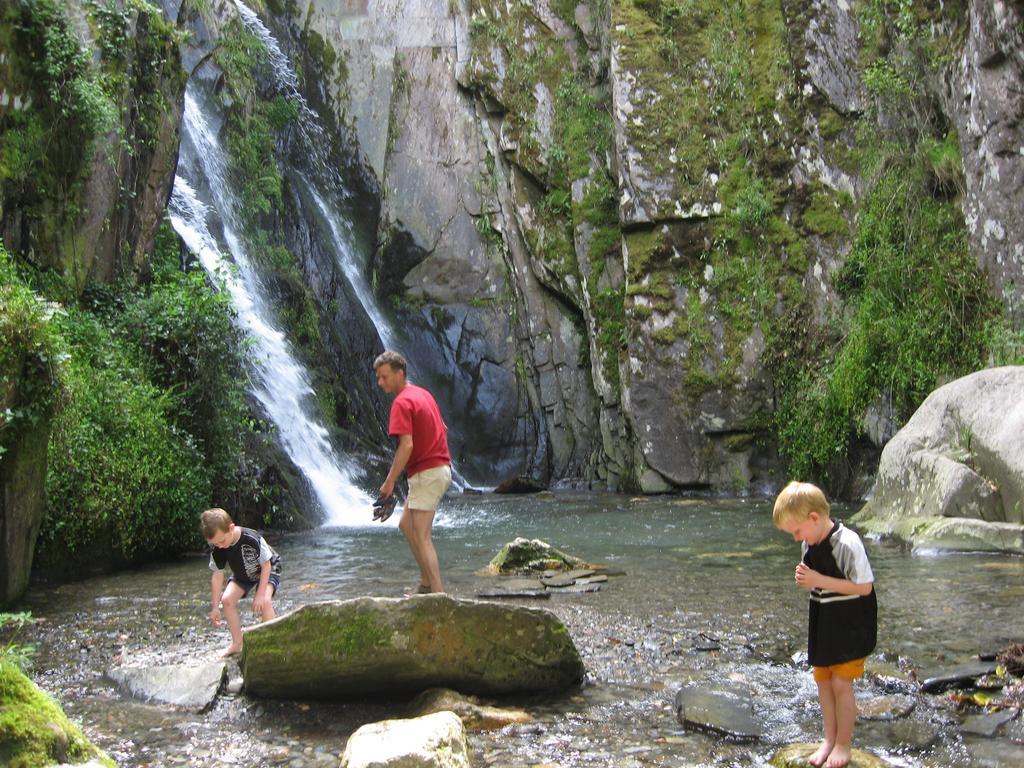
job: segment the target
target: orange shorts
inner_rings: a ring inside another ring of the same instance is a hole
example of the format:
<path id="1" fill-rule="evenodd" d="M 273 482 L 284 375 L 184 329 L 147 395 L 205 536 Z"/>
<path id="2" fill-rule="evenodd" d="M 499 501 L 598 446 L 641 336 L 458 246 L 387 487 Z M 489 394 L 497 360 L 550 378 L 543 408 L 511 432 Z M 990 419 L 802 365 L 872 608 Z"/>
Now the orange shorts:
<path id="1" fill-rule="evenodd" d="M 861 658 L 834 665 L 822 667 L 813 666 L 813 675 L 816 682 L 825 682 L 831 679 L 833 675 L 851 680 L 861 677 L 864 673 L 865 662 L 865 658 Z"/>

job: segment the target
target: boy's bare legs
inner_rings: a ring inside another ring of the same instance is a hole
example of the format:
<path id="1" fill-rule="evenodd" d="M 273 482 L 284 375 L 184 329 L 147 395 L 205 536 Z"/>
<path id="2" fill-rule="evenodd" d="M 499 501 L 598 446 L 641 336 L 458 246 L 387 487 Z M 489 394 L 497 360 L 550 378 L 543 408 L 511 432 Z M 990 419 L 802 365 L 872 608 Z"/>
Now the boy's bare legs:
<path id="1" fill-rule="evenodd" d="M 823 723 L 824 738 L 817 751 L 807 759 L 810 764 L 817 767 L 824 766 L 835 744 L 836 736 L 836 710 L 832 682 L 836 679 L 833 675 L 832 679 L 821 681 L 816 680 Z"/>
<path id="2" fill-rule="evenodd" d="M 853 680 L 833 675 L 831 682 L 834 701 L 835 737 L 832 749 L 825 764 L 825 768 L 841 768 L 849 763 L 851 757 L 852 739 L 856 716 L 856 704 L 853 687 Z"/>
<path id="3" fill-rule="evenodd" d="M 427 510 L 405 509 L 403 513 L 399 525 L 409 544 L 413 555 L 420 568 L 421 576 L 421 584 L 428 585 L 432 592 L 444 592 L 436 551 L 432 542 L 432 524 L 436 512 Z"/>
<path id="4" fill-rule="evenodd" d="M 240 653 L 242 649 L 242 633 L 240 616 L 238 610 L 238 602 L 242 597 L 244 593 L 241 587 L 235 581 L 230 581 L 227 586 L 221 598 L 224 616 L 229 628 L 232 640 L 230 646 L 219 655 L 224 658 Z"/>

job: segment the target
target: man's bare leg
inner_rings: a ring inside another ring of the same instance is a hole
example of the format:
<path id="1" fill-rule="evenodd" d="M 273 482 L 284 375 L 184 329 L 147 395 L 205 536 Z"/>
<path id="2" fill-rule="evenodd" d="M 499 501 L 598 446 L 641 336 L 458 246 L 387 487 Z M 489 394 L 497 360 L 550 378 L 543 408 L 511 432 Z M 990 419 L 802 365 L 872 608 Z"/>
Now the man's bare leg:
<path id="1" fill-rule="evenodd" d="M 420 545 L 420 539 L 416 532 L 413 510 L 408 509 L 404 509 L 399 522 L 399 527 L 406 539 L 415 560 L 420 570 L 420 585 L 429 587 L 429 574 L 425 566 L 423 556 Z"/>
<path id="2" fill-rule="evenodd" d="M 434 511 L 410 509 L 412 536 L 417 542 L 416 547 L 419 553 L 418 559 L 424 579 L 423 583 L 428 585 L 432 592 L 440 593 L 445 591 L 441 577 L 438 558 L 432 540 L 432 526 L 435 515 Z"/>

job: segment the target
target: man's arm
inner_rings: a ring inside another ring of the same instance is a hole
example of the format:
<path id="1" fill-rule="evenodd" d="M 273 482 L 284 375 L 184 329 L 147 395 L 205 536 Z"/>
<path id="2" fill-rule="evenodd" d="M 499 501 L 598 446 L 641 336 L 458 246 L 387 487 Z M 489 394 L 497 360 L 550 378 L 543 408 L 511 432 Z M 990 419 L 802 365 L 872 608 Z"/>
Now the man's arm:
<path id="1" fill-rule="evenodd" d="M 382 497 L 388 497 L 393 494 L 395 484 L 407 464 L 413 450 L 413 439 L 411 434 L 404 434 L 399 436 L 399 441 L 390 470 L 384 482 L 380 488 L 380 493 Z"/>
<path id="2" fill-rule="evenodd" d="M 795 578 L 797 585 L 806 588 L 817 588 L 827 591 L 845 595 L 854 595 L 865 596 L 870 594 L 873 589 L 873 582 L 858 583 L 845 579 L 840 579 L 826 576 L 810 568 L 805 563 L 801 562 L 796 566 Z"/>
<path id="3" fill-rule="evenodd" d="M 224 575 L 222 570 L 219 569 L 212 572 L 211 577 L 211 610 L 209 616 L 214 626 L 219 626 L 221 621 L 220 602 L 223 589 Z"/>

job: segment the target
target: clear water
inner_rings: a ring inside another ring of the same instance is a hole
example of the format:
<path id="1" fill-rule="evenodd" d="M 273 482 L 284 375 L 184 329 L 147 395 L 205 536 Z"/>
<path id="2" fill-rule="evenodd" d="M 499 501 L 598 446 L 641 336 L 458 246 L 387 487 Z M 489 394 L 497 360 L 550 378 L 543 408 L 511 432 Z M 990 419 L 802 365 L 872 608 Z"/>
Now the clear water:
<path id="1" fill-rule="evenodd" d="M 809 673 L 789 660 L 804 645 L 806 598 L 792 583 L 798 545 L 771 526 L 768 500 L 712 501 L 581 494 L 529 498 L 465 496 L 445 501 L 434 534 L 449 592 L 469 599 L 497 581 L 478 573 L 503 544 L 516 536 L 535 537 L 618 571 L 599 593 L 567 595 L 529 604 L 554 610 L 570 629 L 589 671 L 584 686 L 561 696 L 513 701 L 535 715 L 533 724 L 468 737 L 478 766 L 703 766 L 764 765 L 778 745 L 818 739 L 819 723 L 815 689 Z M 122 766 L 201 765 L 334 765 L 350 732 L 363 723 L 407 714 L 406 699 L 333 703 L 259 701 L 242 696 L 221 698 L 209 713 L 199 715 L 125 698 L 102 674 L 113 664 L 173 663 L 210 658 L 227 643 L 226 631 L 208 627 L 209 577 L 204 557 L 29 592 L 27 608 L 43 621 L 30 632 L 40 643 L 35 676 Z M 868 542 L 880 603 L 879 645 L 872 666 L 887 676 L 858 682 L 858 697 L 871 699 L 895 685 L 909 687 L 912 673 L 958 662 L 1024 638 L 1024 559 L 999 556 L 914 556 L 894 544 Z M 281 612 L 311 601 L 368 595 L 399 596 L 419 576 L 399 530 L 367 524 L 270 538 L 284 558 L 284 581 L 277 603 Z M 945 697 L 919 696 L 912 716 L 895 722 L 858 722 L 855 743 L 905 766 L 1024 765 L 1024 748 L 1010 738 L 984 739 L 959 735 L 961 715 Z M 681 729 L 672 710 L 675 691 L 690 680 L 711 688 L 730 682 L 748 686 L 767 737 L 756 745 L 737 745 Z M 719 651 L 695 650 L 710 637 L 718 641 Z M 1011 723 L 1010 734 L 1024 741 L 1024 728 Z"/>

